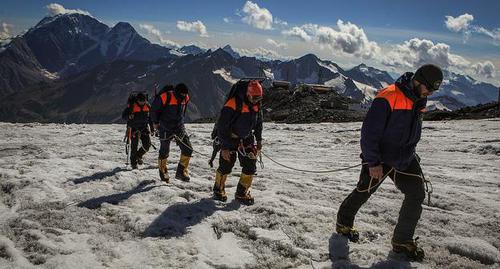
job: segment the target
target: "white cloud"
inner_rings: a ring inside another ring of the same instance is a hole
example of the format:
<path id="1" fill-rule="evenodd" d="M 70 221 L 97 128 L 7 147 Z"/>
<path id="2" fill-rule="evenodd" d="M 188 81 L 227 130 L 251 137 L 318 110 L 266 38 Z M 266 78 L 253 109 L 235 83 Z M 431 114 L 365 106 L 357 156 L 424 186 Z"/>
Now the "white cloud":
<path id="1" fill-rule="evenodd" d="M 242 11 L 246 14 L 242 19 L 243 21 L 252 26 L 259 29 L 270 30 L 272 29 L 273 17 L 271 13 L 268 9 L 264 8 L 260 8 L 257 4 L 250 1 L 246 1 L 245 6 L 244 4 Z"/>
<path id="2" fill-rule="evenodd" d="M 400 69 L 415 69 L 424 64 L 432 63 L 441 67 L 441 68 L 467 74 L 478 75 L 489 78 L 493 77 L 495 72 L 495 67 L 492 62 L 487 61 L 483 63 L 478 62 L 474 64 L 463 57 L 459 55 L 451 53 L 450 46 L 444 43 L 433 43 L 432 41 L 423 39 L 414 38 L 401 44 L 394 46 L 391 51 L 384 55 L 382 59 L 382 63 L 388 66 Z"/>
<path id="3" fill-rule="evenodd" d="M 270 38 L 269 38 L 265 41 L 269 44 L 277 48 L 284 49 L 288 48 L 286 43 L 281 43 L 274 40 Z"/>
<path id="4" fill-rule="evenodd" d="M 312 37 L 301 27 L 305 27 L 304 26 L 300 27 L 295 26 L 295 27 L 290 28 L 292 29 L 282 31 L 282 34 L 286 36 L 295 37 L 300 39 L 300 40 L 308 42 L 312 40 Z"/>
<path id="5" fill-rule="evenodd" d="M 237 48 L 233 49 L 241 55 L 259 58 L 261 58 L 273 60 L 289 60 L 290 58 L 291 57 L 284 56 L 272 50 L 267 49 L 260 47 L 256 47 L 258 48 L 247 49 L 243 49 Z"/>
<path id="6" fill-rule="evenodd" d="M 57 3 L 52 3 L 46 6 L 46 7 L 48 10 L 50 15 L 68 14 L 71 13 L 77 13 L 86 15 L 91 16 L 91 14 L 87 11 L 82 10 L 78 9 L 67 9 L 63 6 Z"/>
<path id="7" fill-rule="evenodd" d="M 3 22 L 2 23 L 0 29 L 0 39 L 7 39 L 11 37 L 12 37 L 12 31 L 13 25 Z"/>
<path id="8" fill-rule="evenodd" d="M 312 41 L 322 46 L 326 46 L 335 51 L 339 51 L 343 53 L 368 59 L 376 57 L 380 51 L 380 48 L 376 42 L 369 41 L 363 29 L 349 22 L 345 23 L 341 20 L 337 20 L 337 25 L 339 31 L 327 26 L 322 26 L 315 24 L 306 24 L 299 27 L 294 27 L 289 30 L 282 31 L 283 35 L 295 37 L 307 42 Z"/>
<path id="9" fill-rule="evenodd" d="M 473 25 L 472 23 L 474 19 L 473 15 L 466 13 L 457 17 L 445 16 L 446 19 L 445 24 L 448 29 L 454 32 L 462 32 L 465 38 L 463 42 L 467 41 L 467 40 L 472 33 L 482 34 L 489 37 L 493 39 L 495 45 L 500 45 L 500 28 L 492 29 L 494 30 L 489 30 L 481 26 L 477 25 Z"/>
<path id="10" fill-rule="evenodd" d="M 496 72 L 494 64 L 490 61 L 486 61 L 482 63 L 481 62 L 474 64 L 472 67 L 477 75 L 487 78 L 491 78 L 495 77 L 495 74 Z"/>
<path id="11" fill-rule="evenodd" d="M 173 47 L 177 48 L 181 46 L 177 43 L 173 41 L 169 40 L 165 38 L 161 31 L 152 25 L 146 24 L 140 24 L 139 26 L 140 28 L 145 30 L 148 34 L 150 36 L 155 39 L 153 40 L 169 47 Z"/>
<path id="12" fill-rule="evenodd" d="M 288 22 L 282 20 L 278 18 L 275 18 L 274 21 L 274 23 L 282 26 L 288 26 Z"/>
<path id="13" fill-rule="evenodd" d="M 470 29 L 475 32 L 478 33 L 483 34 L 491 38 L 497 43 L 494 44 L 500 45 L 500 28 L 497 28 L 491 31 L 479 26 L 474 26 Z"/>
<path id="14" fill-rule="evenodd" d="M 457 17 L 449 16 L 445 16 L 446 19 L 445 24 L 448 29 L 454 32 L 458 32 L 465 31 L 469 28 L 470 24 L 473 20 L 474 19 L 473 15 L 471 15 L 467 13 L 464 14 Z"/>
<path id="15" fill-rule="evenodd" d="M 223 20 L 225 23 L 230 23 L 231 21 L 231 19 L 227 17 L 224 17 Z"/>
<path id="16" fill-rule="evenodd" d="M 200 34 L 200 36 L 205 37 L 207 37 L 208 36 L 206 26 L 199 20 L 192 22 L 181 21 L 177 21 L 177 29 L 181 30 L 182 31 L 196 32 Z"/>

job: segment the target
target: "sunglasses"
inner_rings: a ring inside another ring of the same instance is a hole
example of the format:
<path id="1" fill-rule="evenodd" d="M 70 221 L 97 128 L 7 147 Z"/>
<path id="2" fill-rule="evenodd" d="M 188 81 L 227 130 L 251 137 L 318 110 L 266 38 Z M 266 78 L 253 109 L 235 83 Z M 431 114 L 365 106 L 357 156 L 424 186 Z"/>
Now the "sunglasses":
<path id="1" fill-rule="evenodd" d="M 423 84 L 424 84 L 429 92 L 433 92 L 438 91 L 441 83 L 441 81 L 436 81 L 433 86 L 429 81 L 428 81 L 426 77 L 422 75 L 422 78 L 425 80 Z"/>

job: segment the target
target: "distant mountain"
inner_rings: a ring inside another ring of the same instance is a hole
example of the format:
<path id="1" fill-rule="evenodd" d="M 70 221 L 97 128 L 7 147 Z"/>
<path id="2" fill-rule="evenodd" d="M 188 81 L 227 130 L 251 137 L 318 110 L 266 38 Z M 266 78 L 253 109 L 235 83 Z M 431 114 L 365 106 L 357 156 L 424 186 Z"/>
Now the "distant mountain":
<path id="1" fill-rule="evenodd" d="M 48 83 L 53 77 L 44 69 L 31 50 L 24 39 L 19 37 L 13 39 L 0 54 L 0 97 L 13 93 L 17 91 L 22 91 L 25 87 L 42 83 Z"/>
<path id="2" fill-rule="evenodd" d="M 471 77 L 450 72 L 445 72 L 445 78 L 441 86 L 440 90 L 435 93 L 429 100 L 438 100 L 438 101 L 444 97 L 449 97 L 457 101 L 447 104 L 442 104 L 450 110 L 454 110 L 463 107 L 489 103 L 497 100 L 498 94 L 498 88 L 493 85 L 486 83 L 477 81 Z"/>
<path id="3" fill-rule="evenodd" d="M 195 55 L 201 54 L 206 52 L 206 50 L 198 47 L 194 45 L 187 45 L 189 46 L 184 46 L 179 49 L 179 52 L 186 54 L 190 54 Z"/>
<path id="4" fill-rule="evenodd" d="M 429 99 L 428 106 L 428 110 L 432 110 L 436 109 L 443 110 L 455 110 L 463 107 L 489 103 L 496 100 L 498 93 L 498 88 L 493 85 L 487 83 L 479 82 L 468 76 L 445 71 L 444 74 L 445 78 L 441 86 L 440 90 L 433 94 Z M 357 87 L 365 92 L 366 100 L 372 100 L 378 90 L 394 82 L 392 78 L 387 72 L 362 64 L 345 72 L 345 75 L 353 79 Z"/>
<path id="5" fill-rule="evenodd" d="M 226 45 L 226 46 L 222 48 L 225 51 L 230 54 L 233 58 L 237 59 L 241 57 L 237 52 L 233 50 L 233 49 L 230 45 Z"/>
<path id="6" fill-rule="evenodd" d="M 339 93 L 343 95 L 351 98 L 360 102 L 369 102 L 368 96 L 364 91 L 364 89 L 360 89 L 353 80 L 345 75 L 347 73 L 342 68 L 335 63 L 328 61 L 321 60 L 313 54 L 308 54 L 300 58 L 284 62 L 275 63 L 272 69 L 275 79 L 289 81 L 293 84 L 302 83 L 323 84 L 332 88 Z"/>
<path id="7" fill-rule="evenodd" d="M 125 22 L 120 22 L 111 28 L 88 15 L 76 14 L 63 14 L 44 18 L 34 27 L 22 36 L 27 45 L 43 68 L 52 73 L 56 72 L 63 76 L 87 70 L 100 64 L 120 59 L 152 61 L 162 58 L 174 57 L 168 48 L 153 44 L 146 39 L 140 36 L 130 24 Z"/>
<path id="8" fill-rule="evenodd" d="M 79 57 L 87 51 L 98 45 L 100 40 L 104 37 L 109 30 L 108 26 L 89 16 L 81 14 L 62 14 L 51 17 L 46 17 L 22 36 L 40 64 L 49 72 L 58 72 L 67 66 L 70 61 Z"/>
<path id="9" fill-rule="evenodd" d="M 244 77 L 266 77 L 278 80 L 285 80 L 295 84 L 320 84 L 332 87 L 334 91 L 347 98 L 349 104 L 360 102 L 365 109 L 371 102 L 379 89 L 394 81 L 388 73 L 362 64 L 346 71 L 332 61 L 322 60 L 312 54 L 287 61 L 264 61 L 260 58 L 241 56 L 230 46 L 206 51 L 193 45 L 174 50 L 152 43 L 138 34 L 129 23 L 121 22 L 110 28 L 92 17 L 80 14 L 66 14 L 45 18 L 23 35 L 13 39 L 0 50 L 0 121 L 82 122 L 118 122 L 129 92 L 135 90 L 146 90 L 154 96 L 153 85 L 184 82 L 189 86 L 192 99 L 187 114 L 189 119 L 214 117 L 219 111 L 224 97 L 233 83 Z M 498 90 L 493 85 L 478 82 L 469 77 L 451 73 L 447 73 L 441 90 L 430 99 L 429 104 L 430 109 L 455 109 L 465 106 L 497 100 Z M 313 95 L 307 95 L 308 113 L 315 113 L 314 103 L 319 106 L 339 100 L 335 94 L 330 94 L 326 97 L 317 97 Z M 342 112 L 334 112 L 328 107 L 321 108 L 323 112 L 312 120 L 326 120 L 349 119 L 342 116 Z M 277 107 L 296 112 L 291 120 L 305 121 L 304 115 L 290 107 Z M 276 100 L 287 100 L 279 94 Z M 301 99 L 293 99 L 294 107 Z"/>
<path id="10" fill-rule="evenodd" d="M 390 76 L 388 72 L 384 71 L 371 67 L 365 65 L 365 64 L 361 64 L 345 72 L 345 75 L 349 77 L 354 80 L 370 86 L 377 89 L 381 89 L 393 83 L 394 83 L 394 79 Z"/>

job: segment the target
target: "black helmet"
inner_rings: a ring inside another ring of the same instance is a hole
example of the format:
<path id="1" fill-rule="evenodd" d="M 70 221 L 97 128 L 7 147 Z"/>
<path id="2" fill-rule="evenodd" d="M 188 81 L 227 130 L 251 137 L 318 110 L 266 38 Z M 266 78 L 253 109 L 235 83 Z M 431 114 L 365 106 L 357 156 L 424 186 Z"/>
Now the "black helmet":
<path id="1" fill-rule="evenodd" d="M 188 90 L 189 91 L 187 86 L 183 83 L 180 83 L 175 86 L 176 93 L 177 92 L 181 94 L 188 94 Z"/>
<path id="2" fill-rule="evenodd" d="M 443 73 L 441 69 L 437 66 L 432 64 L 427 64 L 422 66 L 416 71 L 414 75 L 414 79 L 423 84 L 427 87 L 429 91 L 437 91 L 439 88 L 443 80 Z"/>

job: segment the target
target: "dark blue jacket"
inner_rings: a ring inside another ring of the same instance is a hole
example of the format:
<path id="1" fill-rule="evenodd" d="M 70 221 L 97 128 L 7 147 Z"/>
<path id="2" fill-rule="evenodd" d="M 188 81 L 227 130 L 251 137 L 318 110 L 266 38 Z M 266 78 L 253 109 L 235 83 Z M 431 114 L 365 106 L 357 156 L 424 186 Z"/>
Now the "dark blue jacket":
<path id="1" fill-rule="evenodd" d="M 184 129 L 184 117 L 188 102 L 189 102 L 189 94 L 184 98 L 179 94 L 174 91 L 166 91 L 155 97 L 155 98 L 152 104 L 152 108 L 151 117 L 154 124 L 160 123 L 160 131 L 172 133 L 176 132 L 180 129 Z"/>
<path id="2" fill-rule="evenodd" d="M 150 105 L 147 103 L 141 106 L 136 102 L 132 104 L 128 104 L 122 113 L 122 118 L 127 121 L 127 126 L 132 128 L 133 130 L 137 130 L 142 131 L 148 129 L 148 124 L 152 129 L 152 122 L 150 116 Z M 129 114 L 133 114 L 133 118 L 129 119 Z"/>
<path id="3" fill-rule="evenodd" d="M 398 79 L 395 84 L 390 85 L 378 93 L 371 106 L 362 125 L 361 134 L 361 139 L 362 159 L 371 167 L 384 163 L 397 169 L 402 170 L 406 169 L 415 156 L 415 148 L 421 137 L 422 121 L 422 112 L 425 108 L 427 100 L 426 98 L 418 98 L 411 83 L 413 73 L 406 73 Z"/>
<path id="4" fill-rule="evenodd" d="M 227 100 L 222 110 L 217 124 L 218 136 L 221 143 L 221 148 L 226 149 L 235 150 L 238 145 L 234 142 L 243 139 L 245 146 L 252 144 L 255 140 L 260 141 L 262 140 L 262 130 L 263 126 L 262 122 L 262 118 L 260 114 L 260 107 L 257 105 L 251 104 L 247 99 L 243 90 L 236 93 L 233 97 Z M 239 105 L 238 107 L 237 102 L 241 102 L 241 111 L 238 111 Z"/>

